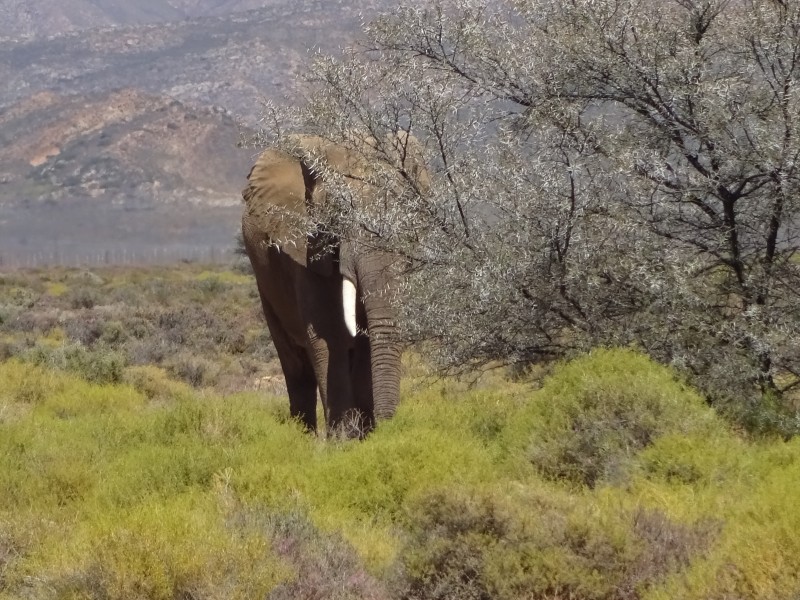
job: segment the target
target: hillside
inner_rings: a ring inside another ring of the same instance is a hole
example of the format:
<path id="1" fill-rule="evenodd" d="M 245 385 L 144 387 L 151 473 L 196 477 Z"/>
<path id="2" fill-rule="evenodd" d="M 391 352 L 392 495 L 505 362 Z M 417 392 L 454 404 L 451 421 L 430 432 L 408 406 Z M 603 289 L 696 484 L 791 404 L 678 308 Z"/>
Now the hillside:
<path id="1" fill-rule="evenodd" d="M 185 0 L 174 18 L 142 24 L 123 18 L 111 22 L 90 19 L 91 28 L 53 27 L 56 34 L 0 38 L 0 74 L 6 85 L 0 87 L 0 108 L 41 91 L 88 95 L 128 87 L 159 95 L 167 95 L 189 103 L 221 106 L 250 123 L 255 123 L 262 98 L 284 101 L 295 94 L 297 75 L 310 54 L 319 50 L 335 54 L 358 38 L 362 21 L 392 7 L 390 0 L 311 0 L 259 2 L 249 0 L 218 2 Z M 141 7 L 142 0 L 130 3 L 107 1 L 119 7 Z M 100 4 L 74 0 L 95 8 Z M 258 7 L 251 10 L 240 10 L 254 4 Z M 57 14 L 61 9 L 55 9 L 47 14 Z M 7 5 L 14 0 L 0 0 Z"/>
<path id="2" fill-rule="evenodd" d="M 131 88 L 89 97 L 42 92 L 12 106 L 0 114 L 0 162 L 5 170 L 0 175 L 0 204 L 12 205 L 79 201 L 90 197 L 106 203 L 127 201 L 135 205 L 151 203 L 169 203 L 182 200 L 211 205 L 238 205 L 237 195 L 250 161 L 251 151 L 236 149 L 240 131 L 233 119 L 221 110 L 192 108 L 170 98 L 149 96 Z"/>
<path id="3" fill-rule="evenodd" d="M 179 20 L 203 16 L 221 15 L 278 4 L 276 0 L 267 1 L 253 0 L 109 0 L 38 0 L 34 3 L 26 0 L 0 0 L 0 37 L 46 37 L 73 31 L 110 25 L 131 25 Z"/>
<path id="4" fill-rule="evenodd" d="M 169 2 L 106 0 L 24 1 L 0 0 L 0 151 L 0 263 L 31 266 L 54 260 L 74 264 L 98 253 L 121 252 L 129 255 L 167 247 L 192 249 L 185 257 L 210 249 L 230 249 L 237 226 L 239 193 L 252 160 L 252 152 L 237 150 L 238 129 L 255 126 L 263 98 L 286 103 L 295 95 L 297 77 L 310 52 L 319 49 L 334 52 L 350 43 L 359 30 L 360 19 L 391 5 L 387 0 L 316 0 L 257 2 L 250 0 L 173 0 Z M 192 211 L 175 208 L 183 201 L 195 207 Z"/>
<path id="5" fill-rule="evenodd" d="M 190 107 L 172 98 L 149 96 L 131 88 L 89 97 L 41 92 L 0 112 L 0 216 L 1 253 L 9 264 L 30 253 L 61 253 L 64 257 L 76 255 L 79 245 L 87 249 L 133 244 L 137 248 L 195 243 L 230 247 L 239 216 L 240 192 L 253 152 L 236 148 L 241 131 L 231 116 L 219 109 Z"/>
<path id="6" fill-rule="evenodd" d="M 75 32 L 48 38 L 0 41 L 0 75 L 7 84 L 0 89 L 0 108 L 42 91 L 90 96 L 124 87 L 132 87 L 151 94 L 166 95 L 199 106 L 221 106 L 251 123 L 255 122 L 262 97 L 270 97 L 280 101 L 292 88 L 299 69 L 311 49 L 323 48 L 332 52 L 349 43 L 358 28 L 359 3 L 326 3 L 319 0 L 304 1 L 219 17 L 208 17 L 149 25 L 108 27 Z"/>

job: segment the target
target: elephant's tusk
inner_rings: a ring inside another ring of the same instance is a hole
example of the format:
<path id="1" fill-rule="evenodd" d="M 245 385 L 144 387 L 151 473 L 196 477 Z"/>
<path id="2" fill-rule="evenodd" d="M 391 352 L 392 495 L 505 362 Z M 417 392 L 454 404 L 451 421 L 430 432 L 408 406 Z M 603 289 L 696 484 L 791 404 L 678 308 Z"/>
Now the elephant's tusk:
<path id="1" fill-rule="evenodd" d="M 351 336 L 355 337 L 357 332 L 356 317 L 356 288 L 353 282 L 346 278 L 343 278 L 342 291 L 342 299 L 345 324 Z"/>

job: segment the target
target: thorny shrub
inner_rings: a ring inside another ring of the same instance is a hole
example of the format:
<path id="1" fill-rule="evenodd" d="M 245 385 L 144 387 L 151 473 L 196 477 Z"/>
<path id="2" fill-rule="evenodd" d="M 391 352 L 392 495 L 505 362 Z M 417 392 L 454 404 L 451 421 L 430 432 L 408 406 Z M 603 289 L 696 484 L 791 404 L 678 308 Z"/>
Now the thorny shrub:
<path id="1" fill-rule="evenodd" d="M 420 501 L 409 517 L 412 535 L 402 555 L 404 580 L 401 596 L 408 600 L 510 600 L 522 597 L 547 598 L 580 598 L 584 600 L 638 600 L 650 588 L 668 576 L 688 567 L 692 560 L 706 551 L 720 530 L 717 523 L 705 522 L 688 525 L 674 522 L 658 511 L 641 509 L 597 516 L 583 513 L 567 502 L 560 505 L 541 497 L 507 499 L 497 495 L 454 493 L 450 490 L 431 494 Z"/>
<path id="2" fill-rule="evenodd" d="M 442 365 L 456 369 L 497 361 L 530 363 L 602 346 L 638 345 L 658 360 L 678 367 L 723 408 L 746 425 L 755 411 L 759 426 L 792 436 L 800 424 L 791 396 L 800 383 L 800 264 L 797 260 L 800 198 L 800 3 L 777 0 L 442 0 L 431 3 L 406 3 L 366 26 L 365 39 L 342 57 L 317 56 L 304 72 L 308 102 L 301 108 L 266 107 L 259 144 L 274 143 L 298 154 L 291 133 L 311 130 L 367 159 L 372 170 L 362 179 L 370 194 L 355 194 L 343 176 L 320 167 L 331 201 L 314 226 L 361 239 L 397 254 L 410 269 L 401 309 L 407 338 L 432 342 Z M 420 163 L 427 165 L 429 177 L 418 177 Z M 320 158 L 299 152 L 317 168 Z"/>

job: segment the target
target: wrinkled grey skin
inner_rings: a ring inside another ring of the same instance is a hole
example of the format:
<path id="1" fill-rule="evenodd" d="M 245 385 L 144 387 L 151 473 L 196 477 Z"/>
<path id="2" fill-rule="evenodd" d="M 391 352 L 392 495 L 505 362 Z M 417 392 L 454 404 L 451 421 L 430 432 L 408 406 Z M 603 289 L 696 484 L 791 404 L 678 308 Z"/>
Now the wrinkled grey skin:
<path id="1" fill-rule="evenodd" d="M 398 340 L 394 309 L 388 293 L 393 287 L 392 264 L 388 255 L 370 249 L 354 240 L 342 241 L 306 237 L 303 221 L 315 204 L 326 202 L 325 186 L 315 167 L 296 157 L 275 149 L 268 149 L 259 156 L 248 178 L 249 183 L 243 192 L 245 203 L 242 225 L 244 244 L 254 270 L 265 317 L 283 369 L 289 396 L 291 414 L 302 421 L 309 430 L 315 431 L 317 390 L 322 401 L 328 432 L 340 432 L 349 436 L 362 436 L 374 428 L 377 420 L 391 418 L 399 402 L 401 344 Z M 311 152 L 333 170 L 345 176 L 360 201 L 369 202 L 369 190 L 360 175 L 366 167 L 363 156 L 355 157 L 344 149 L 314 137 L 297 137 L 301 150 Z M 355 285 L 357 334 L 353 336 L 346 326 L 341 289 L 345 279 Z"/>

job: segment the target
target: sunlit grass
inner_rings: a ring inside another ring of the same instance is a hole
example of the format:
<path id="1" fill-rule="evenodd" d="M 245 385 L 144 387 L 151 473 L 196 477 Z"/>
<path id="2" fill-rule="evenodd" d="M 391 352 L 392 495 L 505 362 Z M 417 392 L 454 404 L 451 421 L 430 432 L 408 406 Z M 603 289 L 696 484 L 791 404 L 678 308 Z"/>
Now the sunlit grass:
<path id="1" fill-rule="evenodd" d="M 492 377 L 475 385 L 431 379 L 409 367 L 399 414 L 362 442 L 327 441 L 304 433 L 289 417 L 286 399 L 253 392 L 222 396 L 193 389 L 170 378 L 165 370 L 153 366 L 127 367 L 120 383 L 100 385 L 72 373 L 14 360 L 0 363 L 0 598 L 260 598 L 277 585 L 294 585 L 298 597 L 313 597 L 302 585 L 317 586 L 332 572 L 348 568 L 347 581 L 379 581 L 388 596 L 448 589 L 454 599 L 482 589 L 490 597 L 661 598 L 789 598 L 800 590 L 800 514 L 793 505 L 800 494 L 800 441 L 743 439 L 667 370 L 630 351 L 603 350 L 558 368 L 542 386 Z M 350 547 L 364 568 L 333 561 Z M 327 589 L 320 597 L 342 597 Z M 329 574 L 316 581 L 314 571 Z"/>

